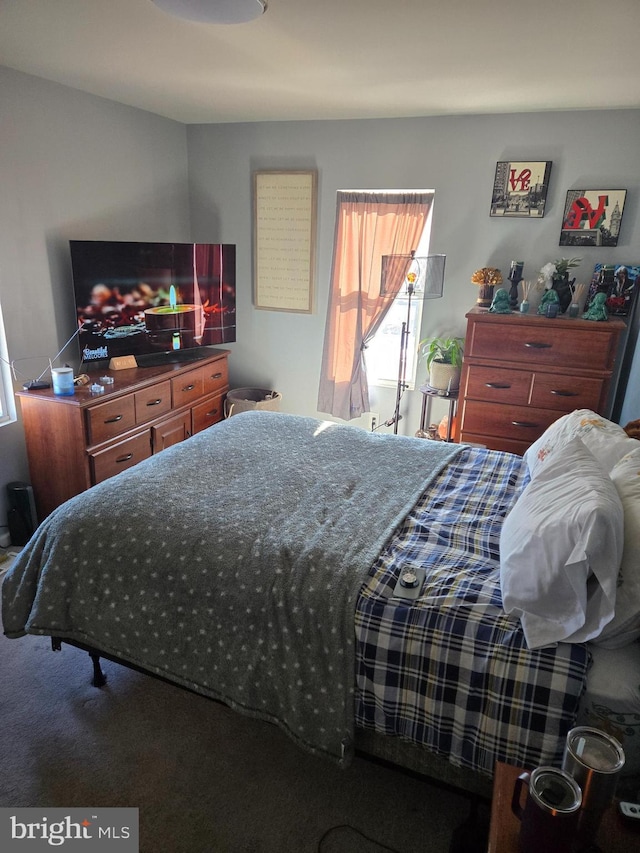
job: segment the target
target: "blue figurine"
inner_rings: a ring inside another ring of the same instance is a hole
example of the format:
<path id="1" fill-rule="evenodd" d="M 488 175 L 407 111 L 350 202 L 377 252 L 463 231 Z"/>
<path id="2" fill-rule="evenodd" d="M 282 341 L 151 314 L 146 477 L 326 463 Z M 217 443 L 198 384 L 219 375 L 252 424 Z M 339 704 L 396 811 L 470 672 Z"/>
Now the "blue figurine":
<path id="1" fill-rule="evenodd" d="M 496 291 L 489 309 L 490 313 L 508 314 L 512 313 L 509 300 L 509 295 L 505 289 L 499 287 Z"/>
<path id="2" fill-rule="evenodd" d="M 559 303 L 559 298 L 557 292 L 552 289 L 550 290 L 546 290 L 539 305 L 537 312 L 540 315 L 550 316 L 551 312 L 553 315 L 553 310 L 550 311 L 549 306 L 551 305 L 556 306 L 555 313 L 557 313 L 557 307 Z"/>
<path id="3" fill-rule="evenodd" d="M 603 321 L 608 319 L 608 315 L 606 307 L 606 301 L 607 295 L 603 292 L 598 292 L 595 296 L 593 301 L 587 310 L 583 315 L 583 319 L 597 321 Z"/>

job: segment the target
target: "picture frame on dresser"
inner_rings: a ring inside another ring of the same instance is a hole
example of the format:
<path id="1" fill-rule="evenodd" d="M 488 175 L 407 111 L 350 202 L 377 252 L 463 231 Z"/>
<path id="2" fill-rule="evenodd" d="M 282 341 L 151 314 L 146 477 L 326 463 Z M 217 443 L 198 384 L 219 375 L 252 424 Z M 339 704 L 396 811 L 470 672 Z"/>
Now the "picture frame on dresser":
<path id="1" fill-rule="evenodd" d="M 607 293 L 606 308 L 609 315 L 625 317 L 630 315 L 636 300 L 640 273 L 640 264 L 609 264 L 599 263 L 595 265 L 594 272 L 590 284 L 585 309 L 589 307 L 598 292 Z"/>

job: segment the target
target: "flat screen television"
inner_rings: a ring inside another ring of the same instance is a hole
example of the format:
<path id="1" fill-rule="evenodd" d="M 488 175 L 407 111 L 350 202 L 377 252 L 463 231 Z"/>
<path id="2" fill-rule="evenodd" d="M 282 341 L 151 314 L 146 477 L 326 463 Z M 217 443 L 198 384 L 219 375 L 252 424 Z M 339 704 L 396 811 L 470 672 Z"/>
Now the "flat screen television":
<path id="1" fill-rule="evenodd" d="M 186 360 L 207 352 L 203 348 L 236 341 L 236 245 L 221 244 L 93 241 L 73 240 L 70 244 L 73 283 L 78 323 L 78 337 L 82 362 L 89 363 L 124 355 L 135 355 L 139 364 Z"/>

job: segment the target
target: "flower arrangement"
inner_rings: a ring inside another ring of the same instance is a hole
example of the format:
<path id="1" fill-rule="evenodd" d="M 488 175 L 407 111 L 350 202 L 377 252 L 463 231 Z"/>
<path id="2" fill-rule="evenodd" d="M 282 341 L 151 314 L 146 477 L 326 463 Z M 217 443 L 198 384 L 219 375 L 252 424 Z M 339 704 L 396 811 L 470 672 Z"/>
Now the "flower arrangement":
<path id="1" fill-rule="evenodd" d="M 494 286 L 500 284 L 504 281 L 500 270 L 496 268 L 490 268 L 486 267 L 474 272 L 471 278 L 471 282 L 478 285 L 490 285 Z"/>
<path id="2" fill-rule="evenodd" d="M 542 267 L 538 276 L 538 284 L 543 285 L 548 290 L 552 288 L 554 279 L 563 279 L 569 270 L 578 266 L 581 262 L 582 258 L 561 258 L 551 263 L 547 263 Z"/>

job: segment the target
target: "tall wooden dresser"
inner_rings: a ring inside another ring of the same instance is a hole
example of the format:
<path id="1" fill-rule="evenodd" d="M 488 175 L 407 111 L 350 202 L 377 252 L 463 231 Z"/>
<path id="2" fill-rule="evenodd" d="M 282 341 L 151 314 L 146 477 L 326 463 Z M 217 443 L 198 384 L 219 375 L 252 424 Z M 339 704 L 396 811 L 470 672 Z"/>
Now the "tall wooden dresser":
<path id="1" fill-rule="evenodd" d="M 210 350 L 211 354 L 195 362 L 163 365 L 159 367 L 139 367 L 115 371 L 105 369 L 91 374 L 91 384 L 77 387 L 73 396 L 56 396 L 51 389 L 18 392 L 24 425 L 30 474 L 39 521 L 71 497 L 221 420 L 225 395 L 228 390 L 228 350 Z M 113 377 L 113 384 L 104 385 L 104 393 L 93 395 L 90 386 L 105 375 Z"/>
<path id="2" fill-rule="evenodd" d="M 467 315 L 467 327 L 460 390 L 460 441 L 484 445 L 489 448 L 523 454 L 554 420 L 575 409 L 586 408 L 605 414 L 620 337 L 626 326 L 620 318 L 611 318 L 606 323 L 560 317 L 551 319 L 535 314 L 493 314 L 484 309 L 474 308 Z"/>

